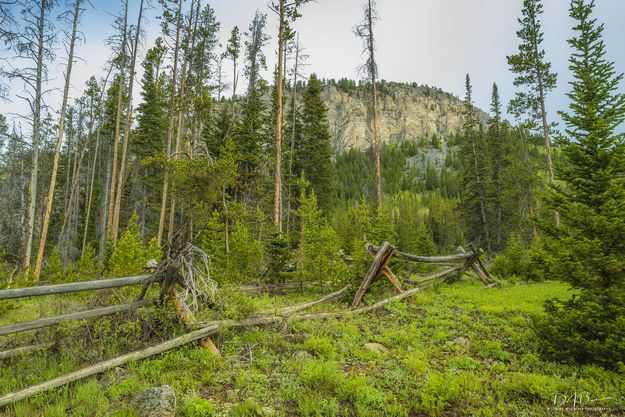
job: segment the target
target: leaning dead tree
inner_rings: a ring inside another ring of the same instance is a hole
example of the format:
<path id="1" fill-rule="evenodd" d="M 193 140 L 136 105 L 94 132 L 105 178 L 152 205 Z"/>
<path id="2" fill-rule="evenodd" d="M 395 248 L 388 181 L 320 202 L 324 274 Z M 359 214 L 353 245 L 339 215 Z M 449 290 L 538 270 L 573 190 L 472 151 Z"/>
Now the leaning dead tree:
<path id="1" fill-rule="evenodd" d="M 71 83 L 71 77 L 74 60 L 74 53 L 77 34 L 78 23 L 82 12 L 81 5 L 81 0 L 76 0 L 74 10 L 72 16 L 72 28 L 69 43 L 67 63 L 65 74 L 65 79 L 58 132 L 58 136 L 55 149 L 53 160 L 52 172 L 47 195 L 40 240 L 36 259 L 34 275 L 39 280 L 43 264 L 43 259 L 54 198 L 61 147 L 63 140 L 65 120 L 69 90 Z"/>

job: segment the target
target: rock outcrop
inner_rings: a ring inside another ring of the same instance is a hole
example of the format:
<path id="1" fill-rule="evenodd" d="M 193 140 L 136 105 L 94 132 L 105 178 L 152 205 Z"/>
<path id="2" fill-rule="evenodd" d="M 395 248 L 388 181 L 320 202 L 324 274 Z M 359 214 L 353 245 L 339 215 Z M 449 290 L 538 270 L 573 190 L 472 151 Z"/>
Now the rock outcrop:
<path id="1" fill-rule="evenodd" d="M 462 115 L 463 103 L 460 99 L 439 89 L 414 85 L 391 83 L 385 83 L 379 90 L 379 116 L 380 136 L 383 143 L 396 143 L 404 141 L 414 141 L 431 138 L 433 134 L 442 138 L 461 131 L 464 120 Z M 361 86 L 346 88 L 330 84 L 325 87 L 322 97 L 328 108 L 328 118 L 335 151 L 339 153 L 354 148 L 363 150 L 371 146 L 371 131 L 368 112 L 369 91 L 367 87 Z M 485 112 L 478 111 L 480 119 L 485 122 L 488 118 Z"/>

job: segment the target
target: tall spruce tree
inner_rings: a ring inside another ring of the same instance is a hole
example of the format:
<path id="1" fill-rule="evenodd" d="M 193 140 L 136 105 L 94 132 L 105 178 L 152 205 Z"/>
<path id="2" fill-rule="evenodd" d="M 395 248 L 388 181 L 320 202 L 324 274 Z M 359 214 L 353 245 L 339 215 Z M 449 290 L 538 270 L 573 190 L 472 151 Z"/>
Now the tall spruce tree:
<path id="1" fill-rule="evenodd" d="M 523 0 L 522 17 L 518 20 L 522 28 L 516 33 L 521 42 L 518 48 L 518 53 L 507 57 L 508 63 L 512 72 L 516 74 L 513 84 L 522 88 L 511 101 L 509 105 L 509 111 L 519 119 L 525 114 L 528 127 L 541 131 L 546 152 L 546 164 L 548 180 L 553 186 L 554 182 L 553 162 L 550 135 L 550 127 L 547 116 L 546 105 L 546 95 L 555 88 L 557 83 L 557 75 L 551 71 L 551 64 L 545 59 L 545 52 L 542 48 L 543 36 L 540 19 L 543 12 L 542 0 Z M 554 215 L 556 226 L 559 222 L 559 215 L 556 211 Z"/>
<path id="2" fill-rule="evenodd" d="M 625 94 L 618 91 L 623 75 L 615 73 L 614 64 L 606 59 L 605 45 L 602 36 L 604 25 L 598 23 L 592 16 L 595 1 L 571 0 L 570 15 L 575 21 L 574 29 L 575 35 L 568 43 L 574 49 L 569 61 L 574 78 L 568 96 L 571 101 L 569 111 L 560 113 L 566 124 L 566 139 L 563 150 L 566 162 L 558 172 L 558 178 L 564 183 L 553 189 L 548 204 L 561 214 L 561 226 L 557 228 L 548 224 L 544 226 L 549 237 L 547 248 L 554 258 L 552 274 L 569 283 L 578 292 L 570 299 L 564 302 L 554 298 L 546 303 L 547 318 L 540 321 L 537 327 L 545 352 L 560 359 L 599 363 L 610 367 L 625 361 L 625 134 L 617 132 L 625 120 Z"/>
<path id="3" fill-rule="evenodd" d="M 486 154 L 483 144 L 483 134 L 480 122 L 477 117 L 476 111 L 472 99 L 472 86 L 468 73 L 465 80 L 466 93 L 464 103 L 464 112 L 463 139 L 461 147 L 462 165 L 462 197 L 465 223 L 468 228 L 468 239 L 486 247 L 491 252 L 491 238 L 487 202 Z"/>
<path id="4" fill-rule="evenodd" d="M 163 182 L 162 173 L 162 166 L 158 162 L 165 146 L 167 127 L 167 100 L 165 94 L 166 85 L 165 84 L 166 78 L 163 68 L 166 51 L 162 38 L 157 38 L 155 46 L 149 49 L 142 64 L 144 69 L 141 94 L 143 100 L 138 107 L 138 125 L 136 134 L 132 136 L 134 152 L 138 160 L 138 177 L 141 191 L 140 204 L 140 220 L 142 232 L 152 232 L 158 225 L 158 213 L 157 208 Z"/>
<path id="5" fill-rule="evenodd" d="M 263 143 L 266 136 L 267 118 L 266 105 L 262 98 L 268 89 L 266 82 L 260 76 L 261 70 L 266 69 L 266 58 L 262 50 L 269 38 L 265 33 L 266 23 L 266 15 L 257 11 L 255 16 L 249 28 L 248 38 L 245 42 L 246 60 L 245 73 L 248 79 L 247 96 L 235 129 L 235 138 L 236 150 L 239 160 L 239 182 L 236 193 L 241 200 L 248 200 L 257 193 L 260 179 L 258 169 L 263 159 Z"/>
<path id="6" fill-rule="evenodd" d="M 488 123 L 487 141 L 491 168 L 491 181 L 490 201 L 492 205 L 494 214 L 492 231 L 494 242 L 494 249 L 498 250 L 502 249 L 504 228 L 503 199 L 503 193 L 502 172 L 504 168 L 504 130 L 505 126 L 502 119 L 501 103 L 497 84 L 495 82 L 492 89 L 491 104 L 491 118 Z"/>
<path id="7" fill-rule="evenodd" d="M 323 87 L 316 74 L 311 74 L 307 86 L 303 93 L 302 128 L 301 141 L 296 144 L 294 167 L 296 173 L 304 172 L 316 196 L 320 208 L 327 212 L 331 205 L 333 193 L 331 136 L 327 119 L 327 107 L 321 97 Z"/>

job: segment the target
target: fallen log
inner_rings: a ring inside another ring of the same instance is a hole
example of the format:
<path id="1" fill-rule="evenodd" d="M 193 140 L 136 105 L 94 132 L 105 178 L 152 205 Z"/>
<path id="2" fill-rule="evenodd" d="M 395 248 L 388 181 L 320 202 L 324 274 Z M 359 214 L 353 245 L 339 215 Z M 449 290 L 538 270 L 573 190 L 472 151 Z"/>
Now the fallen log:
<path id="1" fill-rule="evenodd" d="M 217 321 L 205 327 L 167 341 L 111 359 L 24 389 L 0 396 L 0 407 L 5 406 L 49 390 L 123 365 L 129 362 L 144 359 L 166 351 L 213 335 L 222 327 L 248 327 L 266 325 L 281 322 L 288 318 L 288 314 L 247 319 L 238 321 L 234 320 Z M 417 293 L 419 289 L 415 288 L 369 306 L 344 312 L 318 313 L 294 317 L 302 320 L 321 319 L 340 316 L 361 314 L 382 307 L 390 302 L 397 301 L 407 298 Z M 308 303 L 296 307 L 301 309 L 304 305 L 308 306 L 318 304 L 320 300 L 316 302 Z M 344 288 L 340 292 L 348 289 Z"/>
<path id="2" fill-rule="evenodd" d="M 0 360 L 8 359 L 14 357 L 23 355 L 39 351 L 46 350 L 54 346 L 54 343 L 49 342 L 47 343 L 43 343 L 19 347 L 2 351 L 0 353 Z"/>
<path id="3" fill-rule="evenodd" d="M 70 320 L 81 320 L 115 314 L 121 312 L 133 310 L 140 308 L 148 304 L 148 300 L 141 300 L 130 303 L 110 306 L 102 308 L 61 315 L 57 316 L 38 319 L 33 320 L 0 327 L 0 336 L 32 330 L 58 325 L 63 321 Z"/>
<path id="4" fill-rule="evenodd" d="M 68 293 L 121 287 L 142 284 L 152 283 L 162 280 L 162 276 L 156 275 L 140 275 L 142 276 L 127 277 L 103 280 L 89 281 L 63 284 L 20 288 L 4 290 L 0 290 L 0 300 L 39 296 Z"/>
<path id="5" fill-rule="evenodd" d="M 425 276 L 417 280 L 411 279 L 407 279 L 405 280 L 413 284 L 420 284 L 441 278 L 451 274 L 461 269 L 461 266 L 457 265 L 456 266 Z"/>
<path id="6" fill-rule="evenodd" d="M 438 264 L 443 263 L 456 262 L 464 260 L 471 257 L 473 254 L 473 252 L 468 252 L 451 255 L 439 256 L 424 256 L 416 255 L 399 251 L 394 251 L 393 256 L 406 260 L 427 263 L 436 263 Z M 369 252 L 377 253 L 381 248 L 376 246 L 368 242 L 365 246 Z"/>

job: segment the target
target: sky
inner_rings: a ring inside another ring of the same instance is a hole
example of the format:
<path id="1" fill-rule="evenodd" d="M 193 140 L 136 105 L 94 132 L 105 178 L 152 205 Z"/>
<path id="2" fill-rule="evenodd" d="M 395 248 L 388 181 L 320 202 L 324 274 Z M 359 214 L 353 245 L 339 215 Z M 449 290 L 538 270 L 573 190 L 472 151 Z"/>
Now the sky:
<path id="1" fill-rule="evenodd" d="M 376 0 L 379 18 L 375 30 L 380 78 L 390 81 L 413 82 L 438 87 L 459 97 L 464 97 L 464 77 L 468 72 L 473 80 L 474 101 L 478 107 L 488 111 L 493 81 L 498 84 L 503 103 L 507 103 L 514 96 L 513 77 L 507 66 L 506 56 L 516 52 L 518 41 L 516 35 L 523 0 Z M 315 72 L 321 78 L 358 78 L 357 69 L 363 61 L 361 41 L 354 36 L 352 28 L 362 20 L 364 0 L 318 0 L 305 5 L 301 10 L 302 16 L 294 25 L 300 34 L 300 41 L 309 57 L 305 73 Z M 75 98 L 81 94 L 86 80 L 92 75 L 102 78 L 110 50 L 104 41 L 113 31 L 111 26 L 114 16 L 120 10 L 120 2 L 111 0 L 92 0 L 83 16 L 81 27 L 85 40 L 78 45 L 77 54 L 81 59 L 75 64 L 70 95 Z M 558 120 L 557 111 L 568 109 L 567 93 L 571 79 L 567 60 L 571 51 L 566 40 L 572 36 L 572 21 L 568 15 L 569 0 L 544 0 L 543 29 L 545 33 L 544 47 L 558 77 L 558 88 L 546 99 L 551 120 Z M 268 31 L 272 39 L 265 49 L 270 71 L 276 60 L 275 48 L 278 18 L 268 9 L 269 0 L 203 0 L 212 6 L 221 25 L 221 38 L 224 43 L 235 24 L 245 32 L 257 9 L 268 13 Z M 597 0 L 594 17 L 605 24 L 604 36 L 609 60 L 614 61 L 618 72 L 625 72 L 625 0 Z M 50 68 L 51 80 L 48 87 L 57 90 L 47 94 L 46 103 L 53 109 L 58 109 L 61 99 L 65 51 L 57 45 L 57 60 Z M 12 82 L 8 102 L 0 103 L 0 112 L 12 119 L 14 114 L 28 114 L 26 102 L 17 98 L 23 86 Z M 142 53 L 153 44 L 160 31 L 157 17 L 160 13 L 158 2 L 152 0 L 152 8 L 147 12 L 146 37 Z M 139 5 L 139 0 L 130 0 L 131 22 L 135 20 Z M 265 79 L 271 80 L 271 72 L 264 73 Z M 138 65 L 137 80 L 141 79 L 141 69 Z M 224 72 L 230 74 L 230 69 L 225 65 Z M 621 91 L 625 92 L 625 83 L 621 83 Z M 139 100 L 138 89 L 134 99 Z"/>

